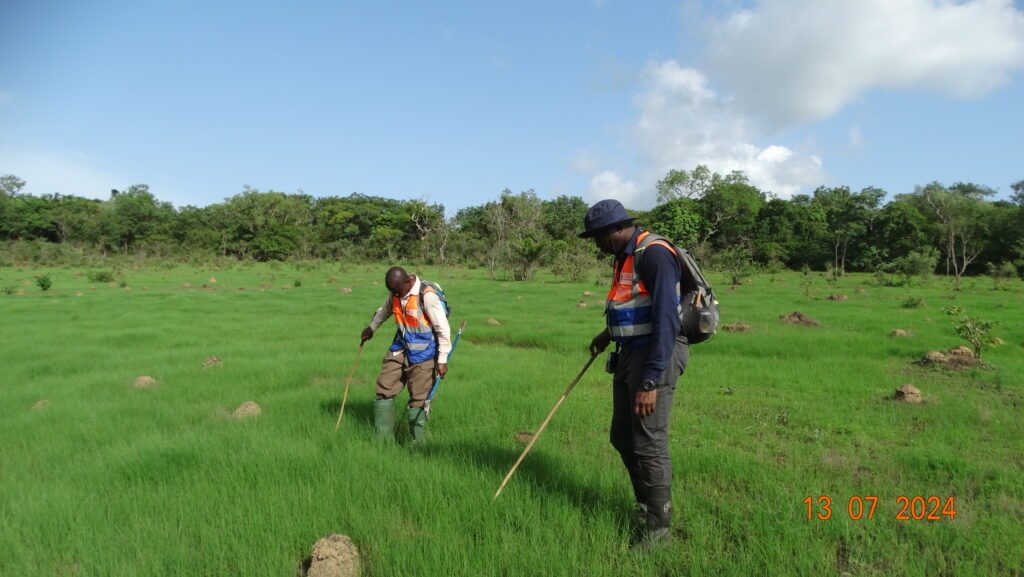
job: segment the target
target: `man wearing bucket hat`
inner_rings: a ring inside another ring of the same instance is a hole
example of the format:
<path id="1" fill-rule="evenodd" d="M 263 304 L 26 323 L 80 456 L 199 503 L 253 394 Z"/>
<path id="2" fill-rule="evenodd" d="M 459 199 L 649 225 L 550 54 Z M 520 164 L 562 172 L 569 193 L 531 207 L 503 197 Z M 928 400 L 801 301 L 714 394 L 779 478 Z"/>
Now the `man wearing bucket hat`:
<path id="1" fill-rule="evenodd" d="M 668 440 L 670 414 L 676 383 L 684 371 L 688 360 L 687 338 L 680 334 L 681 270 L 674 246 L 667 240 L 636 227 L 620 201 L 608 199 L 597 202 L 585 213 L 583 238 L 593 238 L 600 251 L 615 256 L 614 277 L 606 305 L 606 328 L 591 341 L 591 354 L 602 353 L 613 340 L 617 348 L 609 357 L 608 371 L 613 374 L 613 411 L 610 437 L 611 443 L 619 453 L 630 478 L 636 503 L 637 544 L 644 548 L 666 543 L 671 538 L 672 504 L 671 488 L 672 468 Z"/>

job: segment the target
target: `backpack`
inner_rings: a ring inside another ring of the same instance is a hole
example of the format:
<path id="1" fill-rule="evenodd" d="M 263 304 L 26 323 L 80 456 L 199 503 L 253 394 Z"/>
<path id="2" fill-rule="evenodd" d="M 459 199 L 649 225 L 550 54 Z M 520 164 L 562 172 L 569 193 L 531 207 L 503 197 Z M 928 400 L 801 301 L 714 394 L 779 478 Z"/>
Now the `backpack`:
<path id="1" fill-rule="evenodd" d="M 713 289 L 701 272 L 691 253 L 671 243 L 682 275 L 679 281 L 681 294 L 680 313 L 680 333 L 687 338 L 689 344 L 698 344 L 711 339 L 716 333 L 720 319 L 719 304 L 715 296 Z M 634 258 L 642 258 L 644 250 Z M 636 262 L 636 268 L 642 267 L 641 262 Z"/>
<path id="2" fill-rule="evenodd" d="M 446 318 L 450 317 L 451 309 L 443 289 L 436 283 L 420 279 L 421 285 L 421 296 L 423 293 L 423 287 L 429 287 L 437 294 L 444 310 Z M 419 305 L 424 315 L 426 315 L 425 310 L 423 307 L 423 299 L 419 298 Z"/>

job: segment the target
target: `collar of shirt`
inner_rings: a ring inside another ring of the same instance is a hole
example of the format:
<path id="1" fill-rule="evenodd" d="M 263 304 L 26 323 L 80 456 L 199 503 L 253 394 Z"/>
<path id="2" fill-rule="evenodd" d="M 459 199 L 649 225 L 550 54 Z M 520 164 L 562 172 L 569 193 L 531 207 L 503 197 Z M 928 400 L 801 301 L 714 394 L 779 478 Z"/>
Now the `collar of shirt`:
<path id="1" fill-rule="evenodd" d="M 632 236 L 623 249 L 618 258 L 621 260 L 625 260 L 625 257 L 633 255 L 635 251 L 637 243 L 637 239 L 639 235 L 643 232 L 640 227 L 636 227 L 634 232 Z"/>

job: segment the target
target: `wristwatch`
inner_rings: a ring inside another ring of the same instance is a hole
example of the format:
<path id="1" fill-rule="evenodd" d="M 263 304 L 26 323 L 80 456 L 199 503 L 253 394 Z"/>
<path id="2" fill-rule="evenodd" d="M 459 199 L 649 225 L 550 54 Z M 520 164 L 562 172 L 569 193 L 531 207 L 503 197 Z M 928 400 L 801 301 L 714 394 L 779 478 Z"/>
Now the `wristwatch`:
<path id="1" fill-rule="evenodd" d="M 645 392 L 653 391 L 657 389 L 657 385 L 653 380 L 649 379 L 645 379 L 642 383 L 640 389 Z"/>

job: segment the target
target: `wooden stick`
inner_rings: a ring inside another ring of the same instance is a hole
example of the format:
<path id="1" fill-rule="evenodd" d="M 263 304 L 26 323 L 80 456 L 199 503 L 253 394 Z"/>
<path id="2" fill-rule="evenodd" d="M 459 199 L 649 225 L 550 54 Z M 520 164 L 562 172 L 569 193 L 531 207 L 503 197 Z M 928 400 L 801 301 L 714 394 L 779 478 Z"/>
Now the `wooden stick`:
<path id="1" fill-rule="evenodd" d="M 343 398 L 341 404 L 339 415 L 336 423 L 335 432 L 338 431 L 343 416 L 349 390 L 349 386 L 354 375 L 365 341 L 361 341 L 354 364 L 345 385 Z"/>
<path id="2" fill-rule="evenodd" d="M 551 410 L 522 453 L 504 478 L 492 499 L 492 503 L 498 497 L 518 467 L 524 459 L 548 424 L 557 410 L 589 368 L 598 355 L 596 352 L 590 358 L 576 377 L 569 385 L 564 393 Z"/>

